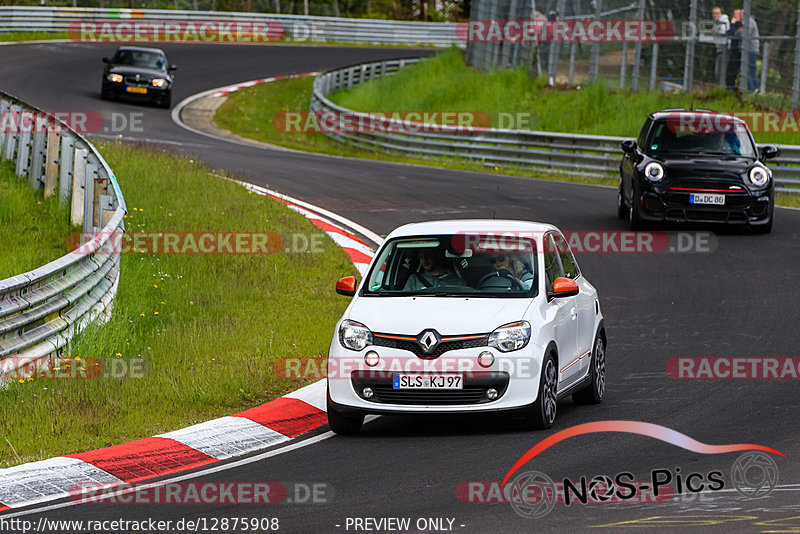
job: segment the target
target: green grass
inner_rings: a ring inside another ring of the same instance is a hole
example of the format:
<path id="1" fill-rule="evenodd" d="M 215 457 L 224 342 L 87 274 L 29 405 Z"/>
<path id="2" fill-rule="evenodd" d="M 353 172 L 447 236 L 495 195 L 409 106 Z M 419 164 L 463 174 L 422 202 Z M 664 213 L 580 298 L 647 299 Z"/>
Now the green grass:
<path id="1" fill-rule="evenodd" d="M 609 177 L 589 177 L 540 171 L 523 168 L 488 166 L 456 158 L 424 158 L 393 152 L 377 152 L 344 145 L 319 133 L 283 133 L 274 127 L 273 120 L 279 112 L 308 110 L 313 82 L 313 78 L 297 78 L 256 85 L 229 94 L 224 104 L 218 108 L 214 121 L 221 127 L 245 137 L 294 149 L 333 155 L 420 165 L 420 164 L 444 168 L 484 172 L 492 172 L 538 178 L 612 185 L 617 181 Z"/>
<path id="2" fill-rule="evenodd" d="M 61 380 L 35 379 L 0 389 L 0 467 L 110 445 L 169 431 L 255 406 L 302 386 L 301 382 L 277 378 L 271 366 L 277 357 L 326 357 L 334 325 L 349 301 L 332 291 L 337 278 L 356 273 L 346 254 L 323 234 L 324 253 L 283 253 L 264 255 L 123 254 L 120 284 L 111 321 L 104 326 L 87 328 L 73 347 L 71 357 L 99 359 L 106 370 L 120 361 L 129 364 L 143 358 L 147 371 L 144 377 L 115 378 L 107 376 L 89 380 Z M 126 220 L 127 232 L 266 232 L 316 234 L 321 232 L 302 216 L 269 199 L 247 192 L 243 187 L 212 175 L 210 170 L 188 159 L 117 144 L 100 144 L 99 148 L 118 177 L 131 215 Z"/>
<path id="3" fill-rule="evenodd" d="M 69 212 L 67 207 L 60 210 L 56 196 L 45 198 L 42 190 L 34 190 L 29 186 L 28 181 L 15 175 L 14 166 L 8 162 L 1 162 L 0 167 L 0 251 L 0 280 L 32 270 L 58 258 L 69 252 L 67 239 L 72 230 L 69 223 Z"/>
<path id="4" fill-rule="evenodd" d="M 648 112 L 666 108 L 697 108 L 727 111 L 777 110 L 779 102 L 766 95 L 742 98 L 724 88 L 688 94 L 681 93 L 613 91 L 600 85 L 585 85 L 580 88 L 548 87 L 543 79 L 532 79 L 525 69 L 482 73 L 466 65 L 460 50 L 451 49 L 439 55 L 403 69 L 395 76 L 378 79 L 331 95 L 331 100 L 346 108 L 367 111 L 422 110 L 463 111 L 483 111 L 493 118 L 493 127 L 498 127 L 497 118 L 500 112 L 527 113 L 531 119 L 522 129 L 584 134 L 636 137 Z M 800 144 L 800 133 L 755 133 L 757 143 Z"/>
<path id="5" fill-rule="evenodd" d="M 542 79 L 531 79 L 526 70 L 480 73 L 465 65 L 460 51 L 453 49 L 405 68 L 395 76 L 375 80 L 332 95 L 331 100 L 347 108 L 364 111 L 399 111 L 422 110 L 453 111 L 483 111 L 496 127 L 501 113 L 521 113 L 530 120 L 524 129 L 635 137 L 649 112 L 667 107 L 703 107 L 728 110 L 776 109 L 768 95 L 741 100 L 735 94 L 722 90 L 690 95 L 648 92 L 611 91 L 599 85 L 580 88 L 549 88 Z M 500 173 L 556 180 L 616 185 L 618 179 L 612 175 L 588 177 L 509 166 L 487 166 L 455 158 L 418 157 L 394 152 L 376 152 L 344 145 L 319 133 L 284 133 L 276 130 L 272 120 L 281 112 L 307 110 L 313 81 L 307 77 L 257 85 L 229 94 L 225 103 L 217 110 L 215 121 L 221 127 L 245 137 L 291 148 L 334 155 L 434 166 L 453 169 Z M 800 144 L 800 135 L 784 134 L 757 134 L 756 139 L 759 143 Z M 800 206 L 797 194 L 780 194 L 777 201 L 783 205 Z"/>
<path id="6" fill-rule="evenodd" d="M 9 33 L 0 33 L 0 42 L 32 41 L 41 40 L 66 40 L 69 38 L 67 32 L 13 32 Z"/>

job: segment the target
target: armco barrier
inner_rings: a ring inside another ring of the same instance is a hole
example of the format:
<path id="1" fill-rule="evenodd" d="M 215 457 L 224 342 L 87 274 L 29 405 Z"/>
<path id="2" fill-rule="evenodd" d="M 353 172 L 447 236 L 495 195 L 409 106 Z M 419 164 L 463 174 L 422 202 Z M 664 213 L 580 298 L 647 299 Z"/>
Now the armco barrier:
<path id="1" fill-rule="evenodd" d="M 58 194 L 60 203 L 70 202 L 70 217 L 73 224 L 82 227 L 84 232 L 94 232 L 94 239 L 62 257 L 32 271 L 0 281 L 0 375 L 58 353 L 75 334 L 93 320 L 107 318 L 118 285 L 119 277 L 119 246 L 126 206 L 115 176 L 97 150 L 83 137 L 59 123 L 60 127 L 39 131 L 24 125 L 31 124 L 33 115 L 42 117 L 46 113 L 0 91 L 0 111 L 4 119 L 0 139 L 0 159 L 15 163 L 16 174 L 25 179 L 36 189 L 44 188 L 45 195 Z M 18 246 L 36 246 L 21 242 Z"/>
<path id="2" fill-rule="evenodd" d="M 440 23 L 362 19 L 256 13 L 205 11 L 193 11 L 137 9 L 69 8 L 41 7 L 0 7 L 0 33 L 21 32 L 68 32 L 71 23 L 83 21 L 111 21 L 118 22 L 122 19 L 128 22 L 152 20 L 175 21 L 216 21 L 277 23 L 283 26 L 288 38 L 296 40 L 331 41 L 335 42 L 398 45 L 418 45 L 447 47 L 452 45 L 465 46 L 464 42 L 456 37 L 456 23 Z"/>
<path id="3" fill-rule="evenodd" d="M 389 150 L 424 155 L 464 158 L 489 165 L 509 165 L 542 168 L 575 174 L 618 174 L 622 152 L 620 146 L 623 137 L 569 134 L 552 132 L 502 129 L 478 129 L 471 131 L 445 126 L 438 127 L 437 131 L 423 130 L 411 132 L 397 121 L 386 118 L 377 118 L 338 106 L 327 98 L 331 92 L 352 87 L 378 77 L 393 75 L 402 68 L 420 60 L 419 59 L 397 59 L 354 65 L 325 72 L 314 81 L 310 105 L 311 111 L 343 113 L 364 118 L 365 123 L 380 123 L 381 127 L 371 131 L 358 131 L 324 132 L 331 138 L 370 150 Z M 779 191 L 799 191 L 800 183 L 800 146 L 778 145 L 780 156 L 770 162 Z"/>

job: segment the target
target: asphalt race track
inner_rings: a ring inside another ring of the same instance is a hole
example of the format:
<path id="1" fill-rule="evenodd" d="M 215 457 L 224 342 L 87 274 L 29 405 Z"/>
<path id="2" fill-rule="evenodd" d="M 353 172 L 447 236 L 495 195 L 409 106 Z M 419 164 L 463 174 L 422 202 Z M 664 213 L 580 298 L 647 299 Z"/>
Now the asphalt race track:
<path id="1" fill-rule="evenodd" d="M 272 481 L 328 484 L 330 503 L 263 506 L 83 505 L 58 508 L 25 517 L 29 519 L 195 519 L 201 517 L 279 517 L 281 532 L 354 532 L 346 518 L 410 517 L 413 533 L 417 518 L 449 518 L 458 532 L 578 531 L 628 520 L 631 530 L 649 525 L 654 531 L 711 532 L 775 531 L 800 526 L 800 389 L 794 380 L 675 380 L 665 372 L 669 358 L 734 356 L 751 358 L 800 356 L 800 286 L 797 279 L 800 262 L 800 210 L 776 209 L 774 230 L 767 237 L 727 231 L 716 236 L 712 252 L 648 254 L 583 253 L 577 257 L 583 271 L 600 293 L 608 336 L 606 400 L 600 406 L 575 406 L 570 399 L 561 400 L 556 426 L 551 432 L 527 432 L 512 421 L 488 417 L 426 418 L 377 418 L 355 437 L 330 437 L 273 457 L 198 476 L 201 481 Z M 97 110 L 107 117 L 114 111 L 144 112 L 143 132 L 126 135 L 169 144 L 177 149 L 197 154 L 212 167 L 229 169 L 245 179 L 329 209 L 383 235 L 402 223 L 442 218 L 491 217 L 496 201 L 498 217 L 552 222 L 565 231 L 626 231 L 626 223 L 615 218 L 615 191 L 610 188 L 329 157 L 245 147 L 191 133 L 173 123 L 168 110 L 99 100 L 101 57 L 112 54 L 113 45 L 31 44 L 0 46 L 0 88 L 46 110 Z M 559 480 L 629 472 L 646 481 L 655 468 L 682 474 L 724 472 L 725 491 L 695 495 L 687 492 L 666 503 L 557 505 L 551 513 L 537 520 L 520 517 L 508 504 L 461 503 L 455 492 L 461 481 L 500 481 L 523 453 L 550 434 L 577 424 L 605 420 L 636 420 L 663 425 L 709 445 L 755 443 L 775 448 L 787 457 L 775 457 L 780 472 L 779 487 L 764 499 L 745 499 L 730 487 L 731 465 L 740 453 L 701 455 L 649 437 L 624 433 L 598 433 L 571 438 L 550 448 L 524 467 Z M 382 58 L 420 55 L 417 50 L 383 48 L 219 45 L 168 45 L 169 60 L 179 66 L 173 104 L 192 94 L 227 84 L 282 74 L 306 72 Z M 624 529 L 621 525 L 596 530 Z"/>

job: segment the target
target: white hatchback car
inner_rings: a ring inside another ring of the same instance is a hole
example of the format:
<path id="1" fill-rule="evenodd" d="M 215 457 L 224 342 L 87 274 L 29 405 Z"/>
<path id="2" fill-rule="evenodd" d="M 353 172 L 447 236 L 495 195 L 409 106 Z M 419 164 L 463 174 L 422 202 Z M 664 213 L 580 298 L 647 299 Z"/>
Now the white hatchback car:
<path id="1" fill-rule="evenodd" d="M 549 428 L 555 420 L 558 399 L 572 394 L 576 403 L 600 403 L 604 396 L 606 335 L 596 289 L 583 277 L 562 233 L 552 225 L 519 221 L 485 220 L 454 220 L 409 224 L 394 230 L 385 240 L 372 261 L 367 275 L 357 288 L 355 276 L 339 279 L 336 292 L 354 297 L 338 324 L 329 350 L 327 409 L 330 428 L 339 435 L 359 432 L 366 414 L 520 412 L 532 428 Z"/>

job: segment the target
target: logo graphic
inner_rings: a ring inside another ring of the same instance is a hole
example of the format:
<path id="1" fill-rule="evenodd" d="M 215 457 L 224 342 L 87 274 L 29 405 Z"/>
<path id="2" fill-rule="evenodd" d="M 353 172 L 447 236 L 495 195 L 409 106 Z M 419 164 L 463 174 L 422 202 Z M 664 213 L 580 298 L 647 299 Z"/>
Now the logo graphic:
<path id="1" fill-rule="evenodd" d="M 536 471 L 527 471 L 517 475 L 511 484 L 511 488 L 509 492 L 509 501 L 515 512 L 521 516 L 529 519 L 533 519 L 545 516 L 553 509 L 556 503 L 556 485 L 550 477 L 543 473 Z"/>
<path id="2" fill-rule="evenodd" d="M 423 350 L 427 355 L 434 351 L 440 340 L 438 335 L 435 330 L 427 330 L 422 332 L 418 338 L 418 342 L 423 349 Z"/>
<path id="3" fill-rule="evenodd" d="M 700 442 L 684 434 L 662 426 L 644 422 L 619 420 L 589 423 L 574 426 L 551 435 L 535 445 L 520 458 L 509 470 L 500 484 L 500 491 L 508 496 L 508 501 L 516 513 L 527 518 L 539 518 L 550 512 L 558 500 L 569 506 L 573 496 L 581 503 L 613 502 L 615 497 L 623 501 L 635 498 L 638 491 L 652 489 L 655 496 L 660 494 L 662 486 L 671 490 L 670 482 L 675 479 L 677 486 L 677 494 L 684 494 L 684 489 L 693 494 L 706 490 L 715 491 L 722 490 L 725 486 L 720 470 L 705 474 L 681 472 L 680 468 L 670 469 L 656 469 L 651 472 L 651 481 L 646 485 L 633 483 L 634 477 L 632 473 L 621 473 L 612 478 L 603 474 L 596 476 L 589 481 L 583 476 L 578 484 L 566 478 L 560 486 L 546 475 L 537 471 L 527 471 L 514 476 L 520 468 L 543 451 L 558 443 L 571 437 L 600 432 L 623 432 L 648 436 L 700 454 L 717 454 L 741 451 L 748 451 L 737 459 L 732 468 L 731 477 L 733 485 L 739 494 L 749 498 L 759 498 L 769 495 L 778 484 L 778 465 L 767 453 L 785 456 L 782 452 L 763 445 L 751 444 L 711 445 Z"/>
<path id="4" fill-rule="evenodd" d="M 761 452 L 754 451 L 743 454 L 734 462 L 731 472 L 731 476 L 735 490 L 744 497 L 755 498 L 765 497 L 771 493 L 778 484 L 778 466 L 772 458 Z"/>

